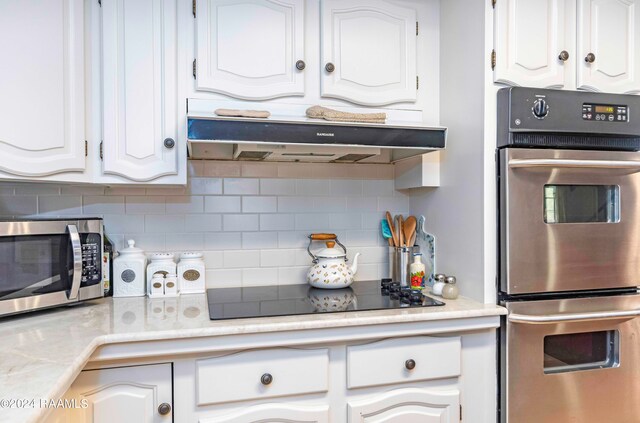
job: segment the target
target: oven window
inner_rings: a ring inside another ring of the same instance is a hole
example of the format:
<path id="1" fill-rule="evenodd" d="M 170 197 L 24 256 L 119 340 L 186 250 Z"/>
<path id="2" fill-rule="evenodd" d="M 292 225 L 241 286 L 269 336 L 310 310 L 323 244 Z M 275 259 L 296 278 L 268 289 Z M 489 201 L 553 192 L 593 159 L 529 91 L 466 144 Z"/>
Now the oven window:
<path id="1" fill-rule="evenodd" d="M 572 223 L 614 223 L 619 222 L 619 187 L 615 185 L 544 185 L 544 221 L 549 224 Z"/>
<path id="2" fill-rule="evenodd" d="M 619 363 L 619 341 L 618 331 L 600 331 L 594 332 L 554 335 L 546 336 L 544 340 L 544 371 L 547 374 L 593 369 L 617 367 Z"/>
<path id="3" fill-rule="evenodd" d="M 0 300 L 25 297 L 59 291 L 65 291 L 70 289 L 73 272 L 73 256 L 69 236 L 60 234 L 61 235 L 33 235 L 0 237 Z"/>

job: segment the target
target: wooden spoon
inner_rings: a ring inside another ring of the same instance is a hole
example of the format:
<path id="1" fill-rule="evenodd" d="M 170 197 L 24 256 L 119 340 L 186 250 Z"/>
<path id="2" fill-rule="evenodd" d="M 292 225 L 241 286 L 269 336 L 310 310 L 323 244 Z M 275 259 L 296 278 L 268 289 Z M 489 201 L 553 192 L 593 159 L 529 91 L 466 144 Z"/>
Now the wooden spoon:
<path id="1" fill-rule="evenodd" d="M 406 246 L 406 242 L 404 234 L 404 223 L 403 216 L 399 214 L 398 219 L 398 226 L 400 235 L 399 240 L 401 248 L 402 247 Z"/>
<path id="2" fill-rule="evenodd" d="M 409 216 L 405 222 L 404 221 L 403 232 L 405 241 L 408 247 L 412 247 L 413 245 L 410 240 L 415 240 L 415 236 L 417 224 L 417 219 L 413 216 Z"/>
<path id="3" fill-rule="evenodd" d="M 390 212 L 386 211 L 386 219 L 389 226 L 391 230 L 393 243 L 393 246 L 398 246 L 398 240 L 396 230 Z"/>

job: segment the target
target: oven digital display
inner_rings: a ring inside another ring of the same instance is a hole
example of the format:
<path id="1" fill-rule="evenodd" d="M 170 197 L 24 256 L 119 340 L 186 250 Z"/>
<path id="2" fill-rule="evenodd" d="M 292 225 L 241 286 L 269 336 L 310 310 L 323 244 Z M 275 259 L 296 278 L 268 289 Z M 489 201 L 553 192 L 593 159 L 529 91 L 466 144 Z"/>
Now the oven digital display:
<path id="1" fill-rule="evenodd" d="M 588 104 L 586 102 L 582 107 L 582 116 L 583 120 L 609 122 L 628 122 L 629 108 L 625 105 Z"/>

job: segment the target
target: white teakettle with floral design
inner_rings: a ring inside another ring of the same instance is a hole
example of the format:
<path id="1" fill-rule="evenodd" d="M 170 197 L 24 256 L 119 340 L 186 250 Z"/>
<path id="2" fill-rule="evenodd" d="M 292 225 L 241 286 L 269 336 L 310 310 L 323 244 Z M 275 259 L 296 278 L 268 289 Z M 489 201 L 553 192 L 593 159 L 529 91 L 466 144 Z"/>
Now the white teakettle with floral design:
<path id="1" fill-rule="evenodd" d="M 360 253 L 355 254 L 352 266 L 347 266 L 346 249 L 337 239 L 337 236 L 333 234 L 313 234 L 309 236 L 310 241 L 308 251 L 313 260 L 313 265 L 309 270 L 307 276 L 307 280 L 310 285 L 316 288 L 329 289 L 336 289 L 345 288 L 351 285 L 354 281 L 354 277 L 357 271 L 357 260 Z M 319 250 L 315 254 L 310 251 L 311 243 L 314 241 L 326 241 L 326 248 Z M 336 243 L 341 247 L 343 251 L 335 248 Z"/>

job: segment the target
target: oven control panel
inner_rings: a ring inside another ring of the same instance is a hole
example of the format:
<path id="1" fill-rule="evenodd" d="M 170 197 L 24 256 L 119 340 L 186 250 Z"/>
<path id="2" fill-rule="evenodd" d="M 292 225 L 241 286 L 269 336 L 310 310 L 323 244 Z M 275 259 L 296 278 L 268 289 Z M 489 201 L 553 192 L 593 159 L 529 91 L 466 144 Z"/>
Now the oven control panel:
<path id="1" fill-rule="evenodd" d="M 624 105 L 615 105 L 601 104 L 583 103 L 582 108 L 582 119 L 589 121 L 618 122 L 616 123 L 628 122 L 629 110 L 628 106 Z"/>
<path id="2" fill-rule="evenodd" d="M 82 286 L 93 285 L 101 282 L 102 278 L 102 270 L 101 266 L 102 262 L 102 250 L 101 235 L 94 233 L 81 234 L 82 254 L 82 275 L 81 282 Z"/>

